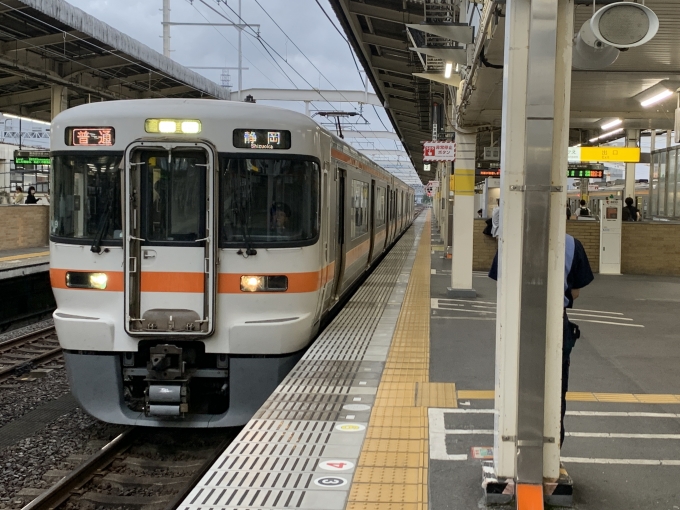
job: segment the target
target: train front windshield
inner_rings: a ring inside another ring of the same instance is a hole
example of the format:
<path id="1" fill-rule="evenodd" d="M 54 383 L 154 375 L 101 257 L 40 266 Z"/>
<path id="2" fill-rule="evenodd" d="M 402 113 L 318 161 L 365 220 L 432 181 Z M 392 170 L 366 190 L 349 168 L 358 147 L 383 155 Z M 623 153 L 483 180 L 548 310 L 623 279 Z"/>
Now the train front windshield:
<path id="1" fill-rule="evenodd" d="M 258 246 L 299 246 L 312 244 L 318 236 L 319 226 L 319 165 L 315 162 L 301 159 L 255 158 L 221 155 L 220 163 L 221 246 L 243 246 L 244 242 Z"/>
<path id="2" fill-rule="evenodd" d="M 75 239 L 91 240 L 100 235 L 102 240 L 120 240 L 122 228 L 121 195 L 121 178 L 120 163 L 123 155 L 86 154 L 78 155 L 68 155 L 55 155 L 53 160 L 52 177 L 51 223 L 50 232 L 52 236 L 64 239 Z"/>

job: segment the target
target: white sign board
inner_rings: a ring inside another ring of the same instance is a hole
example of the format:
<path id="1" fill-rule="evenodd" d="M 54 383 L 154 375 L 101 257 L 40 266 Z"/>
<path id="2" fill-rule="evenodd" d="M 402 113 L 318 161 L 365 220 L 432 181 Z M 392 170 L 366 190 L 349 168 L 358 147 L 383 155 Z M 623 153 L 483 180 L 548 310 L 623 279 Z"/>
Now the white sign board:
<path id="1" fill-rule="evenodd" d="M 455 161 L 455 142 L 424 142 L 423 155 L 423 161 Z"/>

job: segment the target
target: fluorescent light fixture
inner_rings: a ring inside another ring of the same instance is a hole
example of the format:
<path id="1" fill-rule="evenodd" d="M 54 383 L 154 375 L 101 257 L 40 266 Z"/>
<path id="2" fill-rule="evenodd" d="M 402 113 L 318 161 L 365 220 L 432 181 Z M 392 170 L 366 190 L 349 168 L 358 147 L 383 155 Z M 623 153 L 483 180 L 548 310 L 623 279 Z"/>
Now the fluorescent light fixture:
<path id="1" fill-rule="evenodd" d="M 453 67 L 453 63 L 451 62 L 447 62 L 445 66 L 445 68 L 444 77 L 447 79 L 451 77 Z"/>
<path id="2" fill-rule="evenodd" d="M 27 121 L 36 123 L 44 125 L 50 125 L 50 122 L 48 122 L 31 118 L 16 115 L 7 113 L 5 113 L 1 114 L 5 117 L 15 119 L 19 119 L 23 121 Z"/>
<path id="3" fill-rule="evenodd" d="M 601 126 L 602 131 L 603 130 L 607 130 L 614 127 L 619 125 L 622 123 L 622 119 L 615 119 Z"/>
<path id="4" fill-rule="evenodd" d="M 641 102 L 641 106 L 646 107 L 657 103 L 669 97 L 674 93 L 668 89 L 664 89 L 663 91 Z"/>
<path id="5" fill-rule="evenodd" d="M 623 132 L 624 128 L 619 128 L 612 131 L 610 131 L 599 136 L 594 138 L 592 138 L 588 141 L 592 143 L 618 133 Z"/>

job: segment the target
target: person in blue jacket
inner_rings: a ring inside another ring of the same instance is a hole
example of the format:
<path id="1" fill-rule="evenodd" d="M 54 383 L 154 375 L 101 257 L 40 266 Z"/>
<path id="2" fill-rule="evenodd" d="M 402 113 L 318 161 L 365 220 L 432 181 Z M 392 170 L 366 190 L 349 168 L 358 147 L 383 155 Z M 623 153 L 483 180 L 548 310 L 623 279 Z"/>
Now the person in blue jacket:
<path id="1" fill-rule="evenodd" d="M 581 242 L 567 234 L 565 245 L 565 266 L 563 332 L 561 411 L 560 448 L 563 444 L 565 435 L 564 418 L 566 410 L 566 395 L 568 387 L 571 352 L 580 333 L 577 326 L 569 321 L 567 314 L 567 308 L 572 308 L 574 300 L 579 296 L 580 290 L 592 282 L 594 278 L 585 250 Z M 495 256 L 488 276 L 494 280 L 498 280 L 498 251 Z"/>

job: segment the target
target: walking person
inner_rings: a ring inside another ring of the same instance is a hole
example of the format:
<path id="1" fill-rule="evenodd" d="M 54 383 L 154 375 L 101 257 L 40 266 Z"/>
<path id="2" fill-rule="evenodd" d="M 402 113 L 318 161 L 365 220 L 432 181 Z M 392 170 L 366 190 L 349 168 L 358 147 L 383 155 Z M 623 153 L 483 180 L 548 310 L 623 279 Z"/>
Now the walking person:
<path id="1" fill-rule="evenodd" d="M 24 203 L 24 194 L 21 186 L 16 186 L 14 201 L 15 206 L 16 205 L 20 205 Z"/>
<path id="2" fill-rule="evenodd" d="M 26 197 L 25 204 L 37 204 L 40 199 L 36 198 L 35 193 L 35 187 L 31 186 L 28 191 L 28 196 Z"/>
<path id="3" fill-rule="evenodd" d="M 622 221 L 640 221 L 641 215 L 638 208 L 634 206 L 634 199 L 628 196 L 625 200 L 625 205 L 622 210 Z"/>

